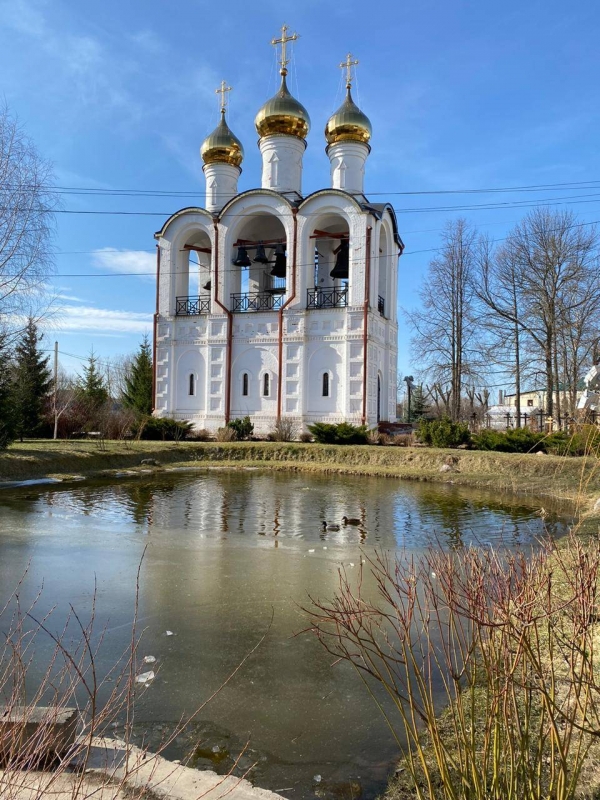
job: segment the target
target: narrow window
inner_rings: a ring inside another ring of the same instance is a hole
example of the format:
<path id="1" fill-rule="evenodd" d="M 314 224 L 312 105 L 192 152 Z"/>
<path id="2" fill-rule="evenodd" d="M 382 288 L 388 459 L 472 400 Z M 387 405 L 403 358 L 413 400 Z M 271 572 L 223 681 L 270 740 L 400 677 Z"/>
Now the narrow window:
<path id="1" fill-rule="evenodd" d="M 322 397 L 329 397 L 329 373 L 324 371 L 322 378 Z"/>
<path id="2" fill-rule="evenodd" d="M 248 396 L 249 381 L 248 374 L 249 373 L 245 373 L 243 374 L 242 385 L 242 392 L 243 396 Z"/>
<path id="3" fill-rule="evenodd" d="M 189 393 L 190 397 L 195 395 L 195 386 L 194 375 L 190 373 L 189 378 Z"/>
<path id="4" fill-rule="evenodd" d="M 266 396 L 265 397 L 269 396 L 269 374 L 265 372 L 263 379 L 263 396 Z"/>

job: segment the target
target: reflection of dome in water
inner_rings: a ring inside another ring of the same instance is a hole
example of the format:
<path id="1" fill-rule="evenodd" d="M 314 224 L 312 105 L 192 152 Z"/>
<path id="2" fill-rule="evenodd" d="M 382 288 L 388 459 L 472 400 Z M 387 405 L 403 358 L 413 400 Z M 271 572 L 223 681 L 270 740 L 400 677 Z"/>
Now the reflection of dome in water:
<path id="1" fill-rule="evenodd" d="M 338 110 L 330 117 L 325 128 L 325 135 L 328 144 L 344 141 L 353 141 L 368 144 L 371 137 L 372 131 L 370 120 L 356 105 L 352 99 L 350 87 L 348 86 L 345 100 Z"/>
<path id="2" fill-rule="evenodd" d="M 276 134 L 284 134 L 294 136 L 303 139 L 307 136 L 310 128 L 310 119 L 307 111 L 301 103 L 292 96 L 287 87 L 285 74 L 283 74 L 280 88 L 278 92 L 262 106 L 255 118 L 255 126 L 260 137 Z"/>
<path id="3" fill-rule="evenodd" d="M 242 162 L 244 155 L 243 147 L 240 141 L 232 132 L 226 122 L 224 109 L 222 109 L 220 122 L 215 129 L 203 142 L 200 149 L 200 154 L 202 159 L 205 164 L 224 163 L 239 167 Z"/>

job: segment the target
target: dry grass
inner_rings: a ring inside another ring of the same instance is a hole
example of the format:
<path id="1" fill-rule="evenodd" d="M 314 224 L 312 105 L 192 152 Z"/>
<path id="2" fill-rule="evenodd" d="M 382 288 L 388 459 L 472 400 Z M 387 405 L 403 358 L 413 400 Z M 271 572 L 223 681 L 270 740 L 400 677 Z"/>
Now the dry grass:
<path id="1" fill-rule="evenodd" d="M 111 470 L 140 468 L 141 460 L 149 457 L 157 459 L 161 465 L 232 466 L 261 466 L 279 470 L 298 470 L 317 473 L 367 475 L 426 481 L 435 481 L 575 502 L 581 511 L 589 510 L 600 493 L 600 470 L 596 457 L 568 457 L 471 451 L 444 450 L 431 448 L 321 445 L 313 443 L 261 442 L 107 442 L 101 446 L 95 442 L 32 440 L 12 446 L 0 456 L 0 481 L 14 481 L 45 476 L 64 477 L 76 475 L 110 475 Z M 450 454 L 457 459 L 450 471 L 439 472 Z"/>

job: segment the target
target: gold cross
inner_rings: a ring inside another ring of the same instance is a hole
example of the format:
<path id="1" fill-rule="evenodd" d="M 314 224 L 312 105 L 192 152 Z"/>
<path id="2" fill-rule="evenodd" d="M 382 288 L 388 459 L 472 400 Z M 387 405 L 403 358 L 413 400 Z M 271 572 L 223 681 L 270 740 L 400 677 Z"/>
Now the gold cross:
<path id="1" fill-rule="evenodd" d="M 220 87 L 215 90 L 215 93 L 221 95 L 219 102 L 220 104 L 220 109 L 221 113 L 225 113 L 227 102 L 227 93 L 231 91 L 233 87 L 228 87 L 226 81 L 224 80 L 220 83 Z"/>
<path id="2" fill-rule="evenodd" d="M 346 69 L 346 88 L 350 88 L 353 79 L 352 74 L 352 67 L 358 65 L 359 63 L 358 59 L 352 60 L 352 54 L 348 52 L 345 62 L 340 63 L 339 67 L 342 69 Z"/>
<path id="3" fill-rule="evenodd" d="M 280 72 L 283 76 L 287 74 L 287 70 L 286 68 L 289 61 L 286 57 L 286 44 L 291 41 L 295 41 L 300 37 L 297 33 L 287 36 L 287 32 L 290 27 L 284 24 L 282 27 L 282 33 L 281 38 L 277 39 L 277 38 L 272 39 L 271 44 L 276 47 L 281 43 L 281 57 L 279 62 L 281 67 Z"/>

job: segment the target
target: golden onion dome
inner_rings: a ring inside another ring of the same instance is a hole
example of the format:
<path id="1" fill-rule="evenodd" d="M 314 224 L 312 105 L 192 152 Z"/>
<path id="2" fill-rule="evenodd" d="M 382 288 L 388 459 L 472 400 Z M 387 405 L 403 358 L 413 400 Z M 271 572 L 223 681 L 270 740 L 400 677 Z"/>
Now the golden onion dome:
<path id="1" fill-rule="evenodd" d="M 368 144 L 372 134 L 372 127 L 369 119 L 356 105 L 352 99 L 350 86 L 347 86 L 347 92 L 345 100 L 338 110 L 330 117 L 325 128 L 325 136 L 328 144 L 344 141 L 360 142 Z"/>
<path id="2" fill-rule="evenodd" d="M 282 74 L 282 81 L 279 91 L 269 100 L 264 104 L 257 114 L 255 120 L 256 129 L 260 137 L 276 134 L 283 134 L 295 136 L 304 140 L 310 130 L 310 119 L 307 111 L 301 103 L 292 96 L 287 87 L 285 74 Z"/>
<path id="3" fill-rule="evenodd" d="M 243 147 L 240 141 L 231 131 L 225 119 L 225 110 L 222 108 L 220 122 L 212 133 L 203 142 L 200 149 L 200 154 L 204 164 L 225 163 L 239 167 L 242 162 L 244 155 Z"/>

